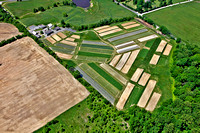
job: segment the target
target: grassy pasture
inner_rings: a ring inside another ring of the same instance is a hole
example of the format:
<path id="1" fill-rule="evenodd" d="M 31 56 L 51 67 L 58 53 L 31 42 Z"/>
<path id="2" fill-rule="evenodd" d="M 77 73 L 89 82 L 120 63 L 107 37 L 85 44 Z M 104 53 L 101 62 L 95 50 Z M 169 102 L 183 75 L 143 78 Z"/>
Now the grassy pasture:
<path id="1" fill-rule="evenodd" d="M 164 9 L 148 14 L 147 17 L 153 20 L 157 24 L 166 26 L 171 32 L 173 34 L 177 37 L 183 38 L 181 39 L 186 42 L 195 44 L 200 45 L 200 36 L 199 38 L 200 32 L 200 3 L 198 3 L 195 1 L 190 3 L 175 6 Z M 166 19 L 167 17 L 167 21 Z"/>
<path id="2" fill-rule="evenodd" d="M 150 41 L 146 43 L 153 43 L 150 45 L 152 45 L 150 50 L 146 50 L 146 49 L 141 50 L 137 58 L 136 59 L 127 75 L 130 79 L 137 68 L 142 68 L 145 70 L 143 71 L 151 74 L 150 80 L 151 79 L 153 79 L 157 81 L 156 87 L 155 87 L 154 91 L 162 94 L 161 100 L 158 102 L 160 103 L 166 99 L 168 99 L 172 97 L 171 91 L 170 87 L 171 87 L 170 79 L 169 60 L 170 56 L 165 56 L 161 55 L 160 59 L 157 65 L 156 66 L 152 65 L 149 64 L 149 63 L 159 44 L 161 40 L 160 38 L 156 38 L 158 39 L 154 39 L 154 41 L 150 40 Z M 138 101 L 145 88 L 137 85 L 136 86 L 131 94 L 129 99 L 127 102 L 125 107 L 128 107 L 133 104 L 136 104 Z"/>
<path id="3" fill-rule="evenodd" d="M 33 8 L 39 7 L 42 5 L 45 7 L 50 6 L 48 5 L 53 5 L 54 1 L 58 1 L 56 0 L 52 0 L 53 2 L 49 1 L 41 0 L 37 4 L 36 0 L 32 0 L 29 2 L 19 2 L 9 3 L 5 5 L 13 14 L 21 18 L 20 20 L 27 26 L 29 26 L 35 24 L 46 24 L 51 22 L 52 23 L 58 23 L 63 19 L 68 23 L 79 26 L 80 25 L 84 25 L 96 23 L 104 19 L 108 19 L 112 17 L 114 19 L 132 16 L 134 16 L 134 14 L 133 13 L 114 3 L 110 0 L 95 0 L 93 4 L 94 4 L 92 8 L 91 8 L 87 11 L 79 7 L 74 8 L 72 7 L 66 6 L 62 6 L 54 8 L 52 8 L 40 13 L 33 13 Z M 66 17 L 63 17 L 63 13 L 66 13 L 70 16 Z M 23 7 L 27 6 L 26 7 L 21 9 L 22 5 Z M 41 3 L 45 2 L 42 4 Z"/>
<path id="4" fill-rule="evenodd" d="M 92 68 L 103 77 L 114 86 L 118 89 L 121 90 L 123 89 L 123 85 L 119 84 L 121 83 L 116 80 L 106 72 L 94 63 L 89 63 L 88 65 Z"/>

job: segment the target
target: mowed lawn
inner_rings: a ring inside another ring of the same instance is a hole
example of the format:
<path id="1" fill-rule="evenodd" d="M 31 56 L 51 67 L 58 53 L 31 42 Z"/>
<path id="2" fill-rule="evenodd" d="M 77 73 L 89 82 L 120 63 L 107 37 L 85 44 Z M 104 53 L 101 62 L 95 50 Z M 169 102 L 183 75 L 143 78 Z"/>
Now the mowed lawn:
<path id="1" fill-rule="evenodd" d="M 74 7 L 67 6 L 63 6 L 52 8 L 40 13 L 33 13 L 33 9 L 42 5 L 43 4 L 35 5 L 33 3 L 33 8 L 30 4 L 28 9 L 22 8 L 23 9 L 20 8 L 23 2 L 18 2 L 14 3 L 6 4 L 6 6 L 14 15 L 18 16 L 25 25 L 28 26 L 35 24 L 37 25 L 39 24 L 58 23 L 63 19 L 64 19 L 66 23 L 70 23 L 70 24 L 78 26 L 81 25 L 91 24 L 99 22 L 100 20 L 114 18 L 112 19 L 119 18 L 134 16 L 134 14 L 133 13 L 116 4 L 110 0 L 94 0 L 94 6 L 88 10 L 87 11 L 82 8 L 78 7 L 74 8 Z M 67 13 L 69 17 L 63 17 L 63 13 Z M 54 2 L 48 2 L 52 4 L 49 5 L 53 5 Z M 35 4 L 35 0 L 30 0 L 34 2 Z M 42 1 L 44 0 L 40 0 L 38 1 Z M 57 0 L 53 0 L 51 1 L 55 1 Z"/>
<path id="2" fill-rule="evenodd" d="M 184 4 L 168 8 L 158 11 L 148 14 L 147 17 L 153 20 L 157 24 L 166 26 L 171 32 L 173 34 L 178 37 L 183 38 L 181 39 L 189 43 L 193 43 L 199 45 L 200 47 L 200 7 L 200 3 L 195 2 L 191 2 L 191 3 Z"/>

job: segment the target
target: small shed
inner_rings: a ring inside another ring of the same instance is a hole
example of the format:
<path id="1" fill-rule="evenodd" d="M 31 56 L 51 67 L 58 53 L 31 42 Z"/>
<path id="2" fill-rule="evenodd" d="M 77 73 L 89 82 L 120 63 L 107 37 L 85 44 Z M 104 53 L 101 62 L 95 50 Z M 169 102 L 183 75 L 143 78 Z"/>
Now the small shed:
<path id="1" fill-rule="evenodd" d="M 58 31 L 62 29 L 60 27 L 56 27 L 55 26 L 54 30 Z"/>
<path id="2" fill-rule="evenodd" d="M 45 30 L 45 34 L 48 36 L 52 34 L 53 33 L 55 33 L 51 30 L 47 30 L 46 32 Z"/>

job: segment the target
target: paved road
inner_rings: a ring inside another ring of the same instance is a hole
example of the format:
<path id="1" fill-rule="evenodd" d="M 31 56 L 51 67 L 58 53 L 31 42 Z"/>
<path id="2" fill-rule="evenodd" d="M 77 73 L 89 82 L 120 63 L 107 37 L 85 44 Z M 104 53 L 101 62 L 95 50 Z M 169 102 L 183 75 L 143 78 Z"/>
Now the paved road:
<path id="1" fill-rule="evenodd" d="M 130 11 L 137 15 L 138 16 L 142 16 L 146 14 L 160 10 L 165 8 L 172 7 L 173 6 L 182 4 L 191 2 L 194 0 L 189 0 L 187 1 L 181 2 L 170 5 L 163 7 L 158 8 L 144 13 L 140 13 L 133 10 L 120 3 L 118 4 L 121 6 L 124 8 L 125 8 Z M 113 1 L 116 3 L 119 3 L 115 0 Z"/>

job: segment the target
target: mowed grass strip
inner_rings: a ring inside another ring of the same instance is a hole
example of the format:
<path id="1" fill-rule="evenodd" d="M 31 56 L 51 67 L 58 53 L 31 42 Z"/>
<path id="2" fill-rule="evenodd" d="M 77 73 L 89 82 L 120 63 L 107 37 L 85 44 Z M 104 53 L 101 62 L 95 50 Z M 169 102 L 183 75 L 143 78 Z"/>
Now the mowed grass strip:
<path id="1" fill-rule="evenodd" d="M 111 84 L 104 78 L 98 73 L 87 64 L 81 64 L 80 68 L 86 73 L 93 79 L 102 87 L 110 94 L 114 97 L 116 97 L 118 95 L 119 91 L 117 88 L 116 88 Z"/>
<path id="2" fill-rule="evenodd" d="M 80 46 L 84 47 L 97 48 L 104 49 L 108 49 L 113 50 L 113 48 L 109 46 L 96 45 L 88 44 L 83 44 Z"/>
<path id="3" fill-rule="evenodd" d="M 72 54 L 73 50 L 69 49 L 65 49 L 60 47 L 54 46 L 49 47 L 54 51 L 57 52 L 68 54 Z"/>
<path id="4" fill-rule="evenodd" d="M 80 60 L 82 60 L 90 62 L 98 62 L 102 63 L 106 62 L 107 58 L 95 57 L 85 56 L 77 55 L 79 56 L 75 59 Z"/>
<path id="5" fill-rule="evenodd" d="M 151 48 L 151 47 L 156 39 L 152 39 L 152 40 L 146 42 L 145 46 Z"/>
<path id="6" fill-rule="evenodd" d="M 123 89 L 123 85 L 122 85 L 110 75 L 98 66 L 94 63 L 89 63 L 88 65 L 92 68 L 103 77 L 114 86 L 118 89 L 121 90 Z"/>
<path id="7" fill-rule="evenodd" d="M 112 54 L 113 52 L 113 50 L 100 49 L 96 48 L 95 48 L 81 47 L 81 51 L 90 52 L 98 53 L 107 54 Z"/>
<path id="8" fill-rule="evenodd" d="M 88 56 L 95 57 L 109 58 L 112 56 L 107 54 L 93 53 L 80 51 L 79 50 L 78 55 Z"/>
<path id="9" fill-rule="evenodd" d="M 144 87 L 138 85 L 136 86 L 135 86 L 128 99 L 125 105 L 125 108 L 127 108 L 134 104 L 137 104 L 144 90 Z"/>

